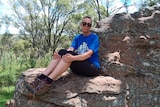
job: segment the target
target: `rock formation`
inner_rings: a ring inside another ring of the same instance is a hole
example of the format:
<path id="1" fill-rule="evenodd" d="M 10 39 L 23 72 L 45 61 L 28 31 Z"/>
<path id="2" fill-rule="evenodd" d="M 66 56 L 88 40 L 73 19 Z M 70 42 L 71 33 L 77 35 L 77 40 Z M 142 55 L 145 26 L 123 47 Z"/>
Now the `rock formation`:
<path id="1" fill-rule="evenodd" d="M 35 77 L 38 74 L 46 68 L 40 68 L 30 69 L 22 73 L 17 83 L 15 92 L 13 100 L 9 101 L 13 103 L 6 104 L 6 107 L 71 107 L 160 107 L 160 7 L 156 6 L 152 7 L 143 9 L 139 12 L 131 14 L 122 13 L 114 15 L 102 20 L 98 23 L 99 28 L 93 28 L 92 30 L 98 34 L 100 38 L 101 47 L 100 48 L 100 55 L 102 70 L 111 76 L 99 76 L 92 78 L 78 76 L 67 72 L 58 79 L 52 89 L 43 95 L 41 96 L 33 96 L 25 87 L 25 82 L 31 82 Z"/>

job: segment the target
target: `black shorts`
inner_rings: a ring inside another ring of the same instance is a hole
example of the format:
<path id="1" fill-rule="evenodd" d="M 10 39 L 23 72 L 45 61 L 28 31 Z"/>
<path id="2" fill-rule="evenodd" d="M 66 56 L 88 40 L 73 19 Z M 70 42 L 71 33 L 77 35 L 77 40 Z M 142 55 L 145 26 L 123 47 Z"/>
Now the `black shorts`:
<path id="1" fill-rule="evenodd" d="M 70 68 L 73 73 L 80 75 L 87 76 L 87 77 L 98 76 L 100 72 L 100 70 L 93 64 L 88 60 L 83 60 L 85 61 L 73 61 L 71 64 Z M 68 51 L 64 49 L 62 49 L 57 53 L 62 56 L 68 53 L 72 54 L 73 55 L 79 55 L 73 51 Z"/>

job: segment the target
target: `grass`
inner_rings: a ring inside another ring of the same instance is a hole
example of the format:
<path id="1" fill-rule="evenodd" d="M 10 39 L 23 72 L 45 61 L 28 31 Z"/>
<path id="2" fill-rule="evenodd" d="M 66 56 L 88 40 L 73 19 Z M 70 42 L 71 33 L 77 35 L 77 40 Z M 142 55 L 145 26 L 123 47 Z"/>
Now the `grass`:
<path id="1" fill-rule="evenodd" d="M 1 71 L 0 74 L 0 107 L 4 107 L 6 102 L 11 99 L 13 98 L 13 96 L 15 88 L 16 76 L 16 72 L 7 70 L 8 71 Z"/>
<path id="2" fill-rule="evenodd" d="M 7 70 L 5 71 L 0 71 L 0 107 L 4 107 L 6 102 L 12 99 L 13 99 L 14 92 L 15 90 L 15 86 L 21 70 L 22 73 L 21 69 L 20 71 L 18 70 L 13 71 L 11 70 Z M 23 69 L 25 69 L 24 67 Z"/>
<path id="3" fill-rule="evenodd" d="M 0 71 L 0 107 L 4 107 L 6 102 L 12 99 L 13 99 L 14 92 L 15 90 L 15 86 L 19 73 L 19 71 L 15 70 L 17 71 L 11 71 L 13 70 L 9 71 L 11 70 L 8 70 L 4 71 Z"/>
<path id="4" fill-rule="evenodd" d="M 4 107 L 6 102 L 12 99 L 14 94 L 15 86 L 11 86 L 7 87 L 1 87 L 0 90 L 0 100 L 1 98 L 0 103 L 0 107 Z"/>
<path id="5" fill-rule="evenodd" d="M 6 102 L 12 99 L 13 99 L 14 92 L 15 90 L 15 86 L 20 74 L 28 69 L 32 67 L 36 68 L 39 67 L 44 67 L 48 65 L 48 63 L 51 59 L 52 58 L 50 53 L 46 53 L 44 57 L 36 58 L 30 58 L 30 56 L 27 56 L 24 58 L 23 58 L 25 55 L 22 54 L 17 57 L 16 56 L 13 52 L 4 52 L 3 56 L 1 57 L 0 58 L 1 59 L 0 62 L 0 107 L 4 107 Z"/>

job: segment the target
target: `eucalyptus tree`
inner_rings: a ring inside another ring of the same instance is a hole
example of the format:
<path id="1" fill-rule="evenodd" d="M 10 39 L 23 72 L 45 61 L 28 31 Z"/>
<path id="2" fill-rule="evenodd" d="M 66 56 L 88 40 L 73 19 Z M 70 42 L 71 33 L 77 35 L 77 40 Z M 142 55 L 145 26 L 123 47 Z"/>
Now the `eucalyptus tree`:
<path id="1" fill-rule="evenodd" d="M 61 38 L 64 34 L 64 29 L 70 18 L 69 16 L 73 14 L 74 13 L 76 9 L 76 5 L 77 1 L 75 0 L 11 0 L 13 1 L 10 0 L 10 4 L 14 13 L 12 18 L 14 19 L 13 23 L 20 31 L 21 38 L 22 38 L 28 41 L 34 49 L 43 50 L 47 51 L 52 48 L 54 51 L 57 46 L 57 45 Z"/>
<path id="2" fill-rule="evenodd" d="M 121 4 L 120 6 L 114 5 L 117 4 L 117 1 L 115 0 L 86 0 L 86 5 L 90 6 L 88 7 L 92 9 L 93 9 L 96 14 L 97 20 L 99 20 L 99 21 L 104 18 L 110 16 L 111 14 L 115 14 L 121 10 L 123 8 L 125 8 L 127 13 L 128 13 L 128 7 L 131 6 L 130 1 L 128 0 L 123 0 L 118 3 L 121 3 Z"/>
<path id="3" fill-rule="evenodd" d="M 76 6 L 77 7 L 76 12 L 72 15 L 70 16 L 70 20 L 68 22 L 67 27 L 66 25 L 65 30 L 67 34 L 68 36 L 69 34 L 68 39 L 69 37 L 71 41 L 72 40 L 74 35 L 82 32 L 81 31 L 80 25 L 81 21 L 84 16 L 91 16 L 93 20 L 93 26 L 97 24 L 96 23 L 99 17 L 99 14 L 98 14 L 96 9 L 94 8 L 96 8 L 94 4 L 92 3 L 95 3 L 94 0 L 82 0 L 78 2 Z M 101 12 L 100 15 L 104 16 L 102 12 L 104 11 L 99 11 Z M 100 10 L 102 6 L 101 4 L 100 8 Z"/>
<path id="4" fill-rule="evenodd" d="M 123 0 L 119 1 L 111 0 L 107 0 L 105 1 L 105 5 L 107 12 L 106 10 L 107 17 L 114 14 L 118 13 L 122 8 L 125 8 L 127 14 L 128 12 L 128 7 L 132 5 L 131 3 L 130 5 L 130 0 Z M 119 5 L 114 5 L 117 4 Z"/>
<path id="5" fill-rule="evenodd" d="M 3 23 L 3 15 L 4 14 L 0 13 L 0 29 Z M 0 7 L 4 6 L 3 5 L 2 1 L 0 1 Z"/>
<path id="6" fill-rule="evenodd" d="M 0 17 L 2 18 L 1 21 L 2 26 L 6 29 L 4 29 L 4 34 L 1 34 L 0 44 L 1 52 L 3 52 L 7 50 L 8 52 L 8 50 L 13 48 L 11 48 L 12 44 L 12 40 L 13 34 L 10 34 L 9 30 L 9 26 L 11 21 L 10 17 L 9 17 L 5 15 L 5 16 Z"/>
<path id="7" fill-rule="evenodd" d="M 130 11 L 128 9 L 130 6 L 137 5 L 133 2 L 135 1 L 127 0 L 88 0 L 86 1 L 91 4 L 89 5 L 96 11 L 98 18 L 98 20 L 100 20 L 111 15 L 115 14 L 119 12 L 123 9 L 125 9 L 126 14 L 127 13 Z"/>
<path id="8" fill-rule="evenodd" d="M 104 0 L 84 0 L 83 6 L 81 6 L 85 9 L 85 13 L 87 14 L 91 14 L 93 18 L 94 19 L 98 20 L 98 21 L 102 19 L 102 17 L 103 19 L 105 15 L 106 17 L 105 13 L 106 9 L 105 8 L 102 4 L 102 1 Z"/>

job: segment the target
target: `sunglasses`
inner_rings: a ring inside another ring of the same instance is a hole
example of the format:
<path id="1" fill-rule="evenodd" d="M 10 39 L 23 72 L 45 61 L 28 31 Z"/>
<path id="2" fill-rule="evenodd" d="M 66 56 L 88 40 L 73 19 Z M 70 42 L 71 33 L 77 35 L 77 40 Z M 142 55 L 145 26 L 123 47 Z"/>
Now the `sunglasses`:
<path id="1" fill-rule="evenodd" d="M 91 27 L 91 23 L 83 22 L 82 23 L 83 26 Z"/>

